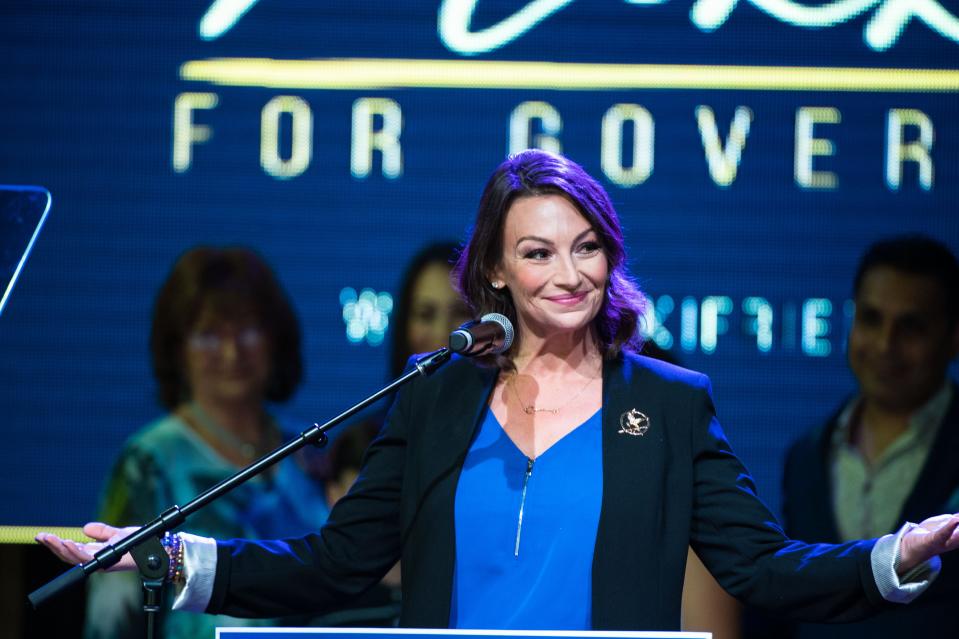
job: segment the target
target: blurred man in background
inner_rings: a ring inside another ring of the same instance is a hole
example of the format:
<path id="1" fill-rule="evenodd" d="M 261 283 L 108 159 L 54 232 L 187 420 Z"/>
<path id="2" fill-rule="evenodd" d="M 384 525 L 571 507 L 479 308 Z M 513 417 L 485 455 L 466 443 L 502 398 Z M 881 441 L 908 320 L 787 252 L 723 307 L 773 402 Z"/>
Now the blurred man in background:
<path id="1" fill-rule="evenodd" d="M 855 316 L 848 342 L 848 363 L 858 383 L 858 394 L 844 402 L 835 415 L 825 424 L 809 431 L 789 448 L 784 477 L 784 520 L 789 535 L 810 542 L 836 542 L 880 536 L 898 530 L 906 521 L 920 521 L 930 512 L 954 512 L 959 509 L 959 397 L 955 383 L 949 379 L 948 366 L 959 350 L 959 265 L 947 246 L 924 236 L 908 236 L 875 243 L 863 255 L 854 282 Z M 959 616 L 955 609 L 959 587 L 959 562 L 950 557 L 938 580 L 912 607 L 896 606 L 867 621 L 839 626 L 805 625 L 796 630 L 799 637 L 869 637 L 940 636 L 959 636 Z"/>

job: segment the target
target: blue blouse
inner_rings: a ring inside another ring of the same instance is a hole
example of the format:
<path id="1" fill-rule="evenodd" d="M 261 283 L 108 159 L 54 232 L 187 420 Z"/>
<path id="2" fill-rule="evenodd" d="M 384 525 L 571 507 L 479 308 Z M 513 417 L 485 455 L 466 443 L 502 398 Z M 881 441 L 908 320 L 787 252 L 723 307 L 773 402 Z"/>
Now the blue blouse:
<path id="1" fill-rule="evenodd" d="M 591 628 L 591 568 L 602 498 L 602 451 L 601 410 L 542 453 L 536 460 L 529 460 L 508 437 L 491 410 L 487 410 L 464 463 L 456 492 L 455 507 L 456 557 L 450 620 L 450 628 L 580 630 Z"/>

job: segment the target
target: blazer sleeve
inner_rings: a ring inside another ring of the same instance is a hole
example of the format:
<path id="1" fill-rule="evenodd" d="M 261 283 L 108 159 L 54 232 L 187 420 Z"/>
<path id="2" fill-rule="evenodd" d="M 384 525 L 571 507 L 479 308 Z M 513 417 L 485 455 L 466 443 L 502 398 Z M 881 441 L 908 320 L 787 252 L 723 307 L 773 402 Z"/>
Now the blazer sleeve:
<path id="1" fill-rule="evenodd" d="M 269 541 L 233 540 L 217 541 L 217 567 L 211 599 L 205 612 L 244 617 L 268 617 L 325 611 L 354 597 L 376 584 L 399 559 L 401 545 L 400 522 L 400 499 L 407 448 L 410 393 L 401 392 L 392 408 L 382 431 L 366 451 L 361 473 L 348 494 L 335 505 L 325 526 L 319 531 L 300 538 Z"/>
<path id="2" fill-rule="evenodd" d="M 689 402 L 693 458 L 693 503 L 691 543 L 717 581 L 730 593 L 747 604 L 799 620 L 827 622 L 853 621 L 874 613 L 886 605 L 875 583 L 869 557 L 876 540 L 857 541 L 837 545 L 805 543 L 788 539 L 774 516 L 758 497 L 755 486 L 748 472 L 733 452 L 717 420 L 708 379 L 702 375 L 693 389 L 693 401 Z"/>

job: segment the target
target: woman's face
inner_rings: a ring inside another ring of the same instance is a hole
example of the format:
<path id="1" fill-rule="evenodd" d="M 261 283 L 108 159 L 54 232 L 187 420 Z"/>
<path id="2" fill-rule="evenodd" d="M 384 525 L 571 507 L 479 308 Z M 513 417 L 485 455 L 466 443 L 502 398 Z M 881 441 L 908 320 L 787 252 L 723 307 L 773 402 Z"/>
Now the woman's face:
<path id="1" fill-rule="evenodd" d="M 267 336 L 255 318 L 249 315 L 227 319 L 207 307 L 201 312 L 187 338 L 185 346 L 185 361 L 187 378 L 193 398 L 221 402 L 258 402 L 263 400 L 271 371 L 272 348 Z"/>
<path id="2" fill-rule="evenodd" d="M 545 338 L 559 333 L 570 332 L 588 327 L 599 311 L 604 300 L 608 263 L 597 234 L 590 224 L 566 198 L 556 195 L 523 197 L 515 201 L 507 213 L 503 231 L 503 254 L 499 265 L 490 280 L 501 280 L 511 296 L 517 312 L 520 334 L 532 334 Z"/>
<path id="3" fill-rule="evenodd" d="M 470 319 L 468 308 L 450 284 L 450 265 L 438 262 L 426 265 L 420 272 L 413 285 L 410 303 L 410 315 L 407 327 L 407 342 L 411 352 L 406 356 L 432 351 L 446 345 L 451 331 Z"/>

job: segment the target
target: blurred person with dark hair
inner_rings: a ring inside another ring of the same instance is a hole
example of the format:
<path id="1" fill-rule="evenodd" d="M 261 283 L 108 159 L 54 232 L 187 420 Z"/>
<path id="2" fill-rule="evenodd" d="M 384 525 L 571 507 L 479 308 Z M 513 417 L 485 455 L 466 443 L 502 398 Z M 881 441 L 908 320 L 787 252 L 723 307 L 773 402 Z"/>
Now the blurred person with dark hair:
<path id="1" fill-rule="evenodd" d="M 391 379 L 401 374 L 411 355 L 428 352 L 447 345 L 449 334 L 456 328 L 471 318 L 469 308 L 454 288 L 450 278 L 457 251 L 457 246 L 449 241 L 427 245 L 413 257 L 403 275 L 398 299 L 392 322 L 392 340 L 390 370 Z"/>
<path id="2" fill-rule="evenodd" d="M 280 444 L 283 437 L 302 430 L 282 423 L 267 410 L 267 402 L 283 402 L 292 396 L 302 376 L 300 327 L 292 306 L 267 264 L 256 253 L 244 248 L 197 247 L 181 255 L 158 293 L 154 308 L 150 346 L 160 402 L 170 413 L 135 433 L 126 443 L 110 476 L 103 499 L 100 518 L 129 525 L 144 524 L 172 504 L 182 504 Z M 190 517 L 190 529 L 217 536 L 269 538 L 302 534 L 320 527 L 328 515 L 322 484 L 307 476 L 295 458 L 286 459 L 267 474 L 244 484 Z M 142 595 L 137 574 L 96 574 L 90 580 L 86 634 L 87 639 L 143 637 Z M 178 639 L 211 636 L 215 626 L 274 625 L 276 620 L 250 620 L 173 611 L 161 615 L 159 638 Z"/>
<path id="3" fill-rule="evenodd" d="M 959 351 L 959 262 L 943 243 L 924 236 L 902 236 L 878 242 L 865 251 L 854 279 L 853 291 L 856 310 L 847 345 L 848 364 L 858 383 L 858 394 L 846 400 L 828 422 L 805 433 L 788 451 L 784 475 L 784 521 L 788 534 L 809 541 L 834 543 L 886 534 L 931 512 L 959 511 L 959 398 L 955 382 L 948 377 L 948 367 Z M 892 608 L 873 618 L 847 626 L 803 625 L 798 630 L 799 637 L 848 637 L 959 636 L 959 616 L 955 608 L 959 590 L 959 562 L 949 555 L 943 557 L 943 574 L 913 606 Z"/>
<path id="4" fill-rule="evenodd" d="M 852 621 L 919 596 L 937 574 L 938 554 L 959 548 L 959 517 L 940 514 L 881 538 L 836 545 L 813 545 L 787 538 L 758 496 L 748 473 L 730 447 L 716 416 L 708 377 L 640 355 L 639 327 L 646 301 L 629 275 L 621 226 L 608 193 L 574 161 L 547 151 L 528 150 L 506 159 L 492 174 L 483 192 L 472 234 L 454 269 L 458 288 L 475 316 L 495 311 L 511 319 L 516 339 L 501 351 L 470 359 L 458 357 L 428 378 L 420 377 L 398 392 L 384 429 L 368 449 L 360 476 L 318 533 L 277 542 L 209 539 L 182 531 L 177 538 L 185 551 L 175 608 L 258 616 L 328 609 L 373 585 L 402 557 L 403 591 L 401 625 L 417 628 L 592 629 L 679 629 L 685 562 L 691 545 L 725 590 L 748 603 L 796 618 L 821 621 Z M 132 529 L 89 523 L 83 530 L 97 541 L 80 545 L 43 532 L 36 538 L 67 562 L 85 561 L 105 542 L 130 534 Z M 135 564 L 125 555 L 112 570 L 131 570 Z"/>
<path id="5" fill-rule="evenodd" d="M 391 344 L 388 376 L 391 380 L 400 376 L 412 355 L 432 351 L 446 345 L 450 332 L 470 318 L 468 307 L 453 287 L 450 278 L 457 251 L 456 243 L 438 242 L 423 246 L 411 259 L 402 275 L 396 302 L 390 324 Z M 323 460 L 323 474 L 327 503 L 331 507 L 345 495 L 359 476 L 364 453 L 381 428 L 386 418 L 385 410 L 346 427 L 342 433 L 334 433 Z M 397 564 L 371 589 L 340 607 L 311 621 L 314 625 L 337 627 L 377 627 L 398 625 L 401 601 L 399 564 Z"/>

